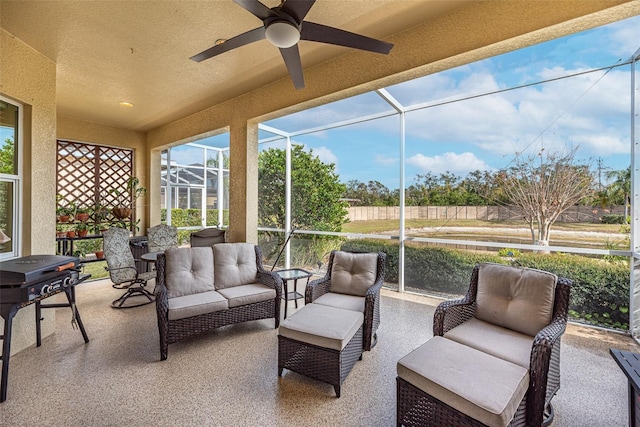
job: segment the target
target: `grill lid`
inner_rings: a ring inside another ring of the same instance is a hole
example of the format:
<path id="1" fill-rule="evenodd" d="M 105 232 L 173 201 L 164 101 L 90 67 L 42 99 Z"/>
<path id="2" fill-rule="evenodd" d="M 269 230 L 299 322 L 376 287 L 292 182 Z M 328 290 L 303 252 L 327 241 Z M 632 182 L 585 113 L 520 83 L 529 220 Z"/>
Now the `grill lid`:
<path id="1" fill-rule="evenodd" d="M 0 286 L 8 286 L 36 281 L 66 269 L 76 267 L 79 263 L 79 258 L 70 256 L 50 255 L 31 255 L 23 257 L 0 262 Z"/>

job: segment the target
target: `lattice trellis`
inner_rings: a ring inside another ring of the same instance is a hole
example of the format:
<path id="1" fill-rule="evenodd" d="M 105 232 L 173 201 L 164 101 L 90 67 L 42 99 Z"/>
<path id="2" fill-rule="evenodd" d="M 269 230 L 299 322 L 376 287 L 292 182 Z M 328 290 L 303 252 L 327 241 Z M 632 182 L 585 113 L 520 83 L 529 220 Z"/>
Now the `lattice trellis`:
<path id="1" fill-rule="evenodd" d="M 127 181 L 133 174 L 133 150 L 107 147 L 97 145 L 57 140 L 57 193 L 62 196 L 58 202 L 58 206 L 68 206 L 73 202 L 77 207 L 92 208 L 98 203 L 110 209 L 116 206 L 116 195 L 109 191 L 115 189 L 126 196 L 126 201 L 131 204 L 131 195 L 127 193 Z"/>

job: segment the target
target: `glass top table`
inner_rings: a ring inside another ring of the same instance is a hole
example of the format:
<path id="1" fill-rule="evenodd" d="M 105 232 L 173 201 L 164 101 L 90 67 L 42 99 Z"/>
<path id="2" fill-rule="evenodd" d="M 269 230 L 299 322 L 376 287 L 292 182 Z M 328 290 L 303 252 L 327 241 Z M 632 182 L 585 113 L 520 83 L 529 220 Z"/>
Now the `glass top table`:
<path id="1" fill-rule="evenodd" d="M 282 278 L 284 286 L 284 293 L 282 297 L 285 301 L 284 317 L 286 320 L 289 300 L 294 300 L 295 307 L 298 308 L 297 300 L 305 297 L 297 291 L 297 284 L 299 279 L 307 279 L 307 284 L 312 273 L 300 268 L 293 268 L 291 269 L 279 270 L 275 272 Z M 293 291 L 289 291 L 289 282 L 293 280 Z"/>

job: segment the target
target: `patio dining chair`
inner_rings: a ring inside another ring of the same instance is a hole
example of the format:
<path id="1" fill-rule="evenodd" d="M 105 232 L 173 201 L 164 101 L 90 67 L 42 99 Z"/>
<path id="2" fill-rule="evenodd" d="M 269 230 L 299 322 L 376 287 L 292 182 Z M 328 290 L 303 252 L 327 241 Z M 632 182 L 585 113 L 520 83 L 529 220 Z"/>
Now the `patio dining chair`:
<path id="1" fill-rule="evenodd" d="M 178 247 L 177 228 L 166 224 L 159 224 L 147 229 L 148 248 L 148 252 L 162 252 L 170 248 Z"/>
<path id="2" fill-rule="evenodd" d="M 156 277 L 156 272 L 139 272 L 136 266 L 136 261 L 130 248 L 129 235 L 129 231 L 118 227 L 114 227 L 107 230 L 103 233 L 104 242 L 103 242 L 105 258 L 107 263 L 107 267 L 105 267 L 109 274 L 114 287 L 120 289 L 126 289 L 125 293 L 117 299 L 112 302 L 112 307 L 117 308 L 129 308 L 144 305 L 154 301 L 154 297 L 152 293 L 145 289 L 147 282 Z"/>

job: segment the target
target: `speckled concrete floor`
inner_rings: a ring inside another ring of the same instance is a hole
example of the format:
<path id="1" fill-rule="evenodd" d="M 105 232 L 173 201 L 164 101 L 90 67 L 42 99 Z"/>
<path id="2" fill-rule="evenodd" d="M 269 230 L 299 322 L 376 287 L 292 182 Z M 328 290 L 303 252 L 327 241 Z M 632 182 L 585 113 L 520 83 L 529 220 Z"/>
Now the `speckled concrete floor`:
<path id="1" fill-rule="evenodd" d="M 394 426 L 396 361 L 431 337 L 432 317 L 436 300 L 383 290 L 382 319 L 377 346 L 357 363 L 343 385 L 341 398 L 335 398 L 332 387 L 287 371 L 280 379 L 277 375 L 277 334 L 272 320 L 257 321 L 228 327 L 170 345 L 168 360 L 160 362 L 155 306 L 151 305 L 125 310 L 113 310 L 109 303 L 123 292 L 112 289 L 108 280 L 81 284 L 77 287 L 78 305 L 91 341 L 85 345 L 79 332 L 71 329 L 69 309 L 58 309 L 56 334 L 43 340 L 42 347 L 26 349 L 11 358 L 7 401 L 0 405 L 0 426 L 7 426 Z M 562 388 L 554 400 L 556 411 L 555 427 L 622 426 L 627 424 L 627 380 L 607 352 L 610 347 L 640 351 L 639 347 L 627 336 L 571 325 L 562 341 Z"/>

